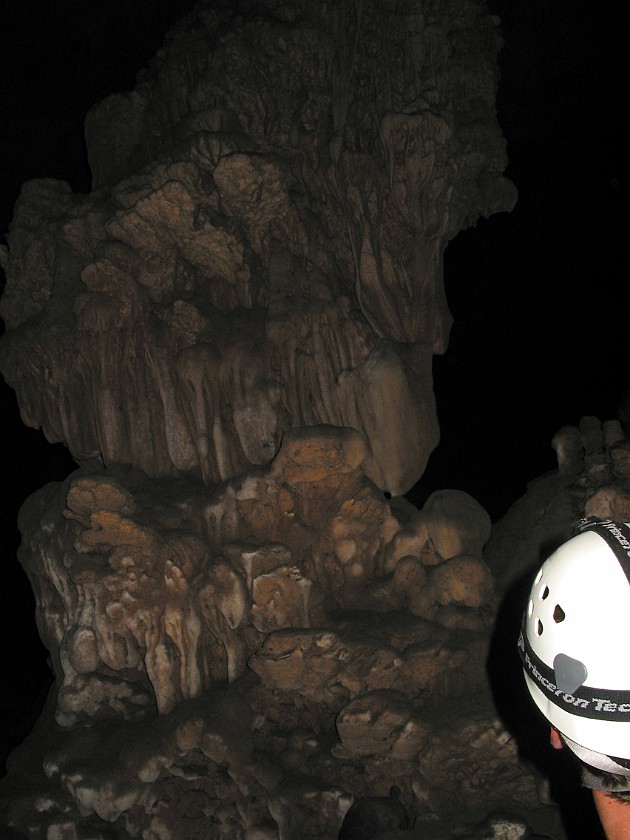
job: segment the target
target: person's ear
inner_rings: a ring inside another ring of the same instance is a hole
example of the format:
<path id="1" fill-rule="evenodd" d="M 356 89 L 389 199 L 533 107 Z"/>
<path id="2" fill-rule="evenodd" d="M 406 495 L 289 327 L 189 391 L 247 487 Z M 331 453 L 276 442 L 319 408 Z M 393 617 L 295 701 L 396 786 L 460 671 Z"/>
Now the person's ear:
<path id="1" fill-rule="evenodd" d="M 551 746 L 555 749 L 563 749 L 563 743 L 562 738 L 559 732 L 553 725 L 550 729 L 550 742 Z"/>

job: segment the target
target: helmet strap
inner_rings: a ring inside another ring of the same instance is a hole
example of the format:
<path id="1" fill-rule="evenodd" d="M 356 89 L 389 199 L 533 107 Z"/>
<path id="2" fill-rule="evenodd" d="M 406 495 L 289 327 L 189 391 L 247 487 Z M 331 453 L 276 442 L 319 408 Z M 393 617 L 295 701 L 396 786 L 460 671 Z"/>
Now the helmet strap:
<path id="1" fill-rule="evenodd" d="M 562 736 L 563 740 L 576 756 L 586 764 L 596 769 L 630 778 L 630 769 L 616 763 L 613 759 L 608 756 L 588 749 L 576 743 L 563 734 Z"/>

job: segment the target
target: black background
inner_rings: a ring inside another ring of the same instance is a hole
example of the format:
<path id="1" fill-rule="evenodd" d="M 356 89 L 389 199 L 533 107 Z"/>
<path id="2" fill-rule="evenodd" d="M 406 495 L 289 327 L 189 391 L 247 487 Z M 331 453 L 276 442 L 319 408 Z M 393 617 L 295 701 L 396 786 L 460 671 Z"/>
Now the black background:
<path id="1" fill-rule="evenodd" d="M 421 502 L 429 491 L 448 487 L 466 490 L 485 506 L 496 522 L 525 491 L 527 482 L 555 468 L 551 439 L 562 425 L 576 424 L 584 414 L 613 419 L 628 388 L 626 322 L 628 315 L 626 184 L 622 170 L 622 118 L 628 95 L 621 88 L 622 4 L 577 0 L 489 0 L 490 10 L 501 17 L 505 45 L 500 56 L 501 81 L 497 105 L 499 122 L 508 143 L 509 167 L 506 173 L 519 190 L 519 201 L 513 212 L 482 220 L 448 246 L 445 261 L 446 294 L 454 319 L 449 350 L 434 363 L 435 391 L 443 438 L 412 498 Z M 91 184 L 83 144 L 83 120 L 88 107 L 108 94 L 132 88 L 136 74 L 161 45 L 164 33 L 180 15 L 194 6 L 192 0 L 19 0 L 0 16 L 0 233 L 6 232 L 22 182 L 39 176 L 66 179 L 75 191 L 88 192 Z M 0 678 L 0 712 L 7 744 L 14 745 L 24 736 L 47 681 L 46 655 L 36 635 L 32 591 L 16 559 L 18 509 L 25 498 L 48 481 L 62 478 L 75 467 L 63 446 L 47 444 L 40 432 L 22 425 L 13 392 L 0 380 L 0 422 L 2 553 L 0 560 L 0 627 L 3 651 Z"/>

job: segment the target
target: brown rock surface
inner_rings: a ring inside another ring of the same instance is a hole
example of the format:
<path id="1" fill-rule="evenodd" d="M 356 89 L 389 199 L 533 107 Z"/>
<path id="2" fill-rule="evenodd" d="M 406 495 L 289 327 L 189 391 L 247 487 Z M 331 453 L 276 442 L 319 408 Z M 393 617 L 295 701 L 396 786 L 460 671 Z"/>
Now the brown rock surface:
<path id="1" fill-rule="evenodd" d="M 0 370 L 16 391 L 25 422 L 43 428 L 50 441 L 64 441 L 78 463 L 129 464 L 156 478 L 192 473 L 210 485 L 272 460 L 286 429 L 323 424 L 359 429 L 368 442 L 363 467 L 376 484 L 394 494 L 404 493 L 418 480 L 438 439 L 430 358 L 446 350 L 450 321 L 442 284 L 442 254 L 449 240 L 479 216 L 513 207 L 515 190 L 501 175 L 507 159 L 494 111 L 498 29 L 481 4 L 412 3 L 405 14 L 382 4 L 287 4 L 271 0 L 263 7 L 247 0 L 236 18 L 229 2 L 203 3 L 175 28 L 132 92 L 109 97 L 88 114 L 86 136 L 95 189 L 88 195 L 74 196 L 65 183 L 43 179 L 25 184 L 8 234 L 7 284 L 0 308 L 8 330 L 0 348 Z"/>
<path id="2" fill-rule="evenodd" d="M 144 833 L 176 837 L 176 826 L 214 831 L 217 837 L 292 837 L 300 820 L 319 838 L 337 832 L 352 802 L 361 797 L 385 796 L 397 784 L 414 819 L 439 812 L 441 807 L 416 778 L 421 754 L 441 743 L 439 711 L 456 704 L 455 728 L 465 726 L 456 698 L 477 697 L 485 704 L 483 727 L 492 713 L 484 671 L 494 604 L 489 573 L 480 556 L 439 557 L 433 550 L 428 566 L 415 555 L 400 559 L 395 571 L 410 563 L 418 574 L 402 579 L 385 571 L 385 560 L 404 527 L 387 500 L 362 473 L 357 433 L 316 427 L 287 434 L 277 458 L 268 466 L 212 489 L 192 481 L 158 481 L 128 470 L 80 471 L 61 484 L 47 486 L 24 505 L 20 523 L 25 539 L 19 555 L 33 583 L 42 637 L 50 647 L 57 683 L 40 729 L 18 754 L 5 786 L 8 818 L 37 837 L 42 825 L 75 826 L 94 831 L 105 821 L 119 837 Z M 329 467 L 330 452 L 348 453 L 339 473 Z M 31 797 L 44 796 L 49 805 L 43 817 Z M 514 757 L 513 777 L 528 779 Z M 347 554 L 338 547 L 350 540 L 356 548 Z M 465 529 L 457 543 L 471 544 Z M 34 785 L 43 793 L 23 794 Z M 535 807 L 531 792 L 522 795 Z"/>
<path id="3" fill-rule="evenodd" d="M 420 512 L 398 498 L 418 480 L 439 437 L 432 387 L 431 357 L 446 350 L 451 320 L 442 285 L 442 255 L 449 240 L 480 217 L 513 207 L 514 189 L 503 177 L 506 150 L 495 117 L 497 23 L 482 1 L 383 3 L 241 2 L 199 3 L 175 28 L 133 91 L 107 98 L 87 116 L 86 136 L 95 189 L 77 196 L 62 182 L 41 179 L 24 185 L 2 256 L 8 280 L 0 308 L 8 330 L 0 343 L 0 370 L 16 391 L 24 420 L 67 446 L 81 468 L 64 482 L 41 489 L 22 507 L 20 559 L 34 587 L 38 628 L 50 655 L 56 682 L 33 734 L 15 754 L 0 788 L 0 817 L 33 837 L 258 840 L 335 840 L 353 804 L 386 802 L 422 831 L 448 822 L 455 801 L 473 821 L 500 802 L 534 813 L 540 806 L 532 775 L 497 718 L 485 669 L 497 606 L 496 581 L 505 582 L 505 552 L 484 554 L 491 533 L 489 515 L 469 495 L 449 489 L 433 494 Z M 625 442 L 590 419 L 564 443 L 563 478 L 583 506 L 624 510 Z"/>

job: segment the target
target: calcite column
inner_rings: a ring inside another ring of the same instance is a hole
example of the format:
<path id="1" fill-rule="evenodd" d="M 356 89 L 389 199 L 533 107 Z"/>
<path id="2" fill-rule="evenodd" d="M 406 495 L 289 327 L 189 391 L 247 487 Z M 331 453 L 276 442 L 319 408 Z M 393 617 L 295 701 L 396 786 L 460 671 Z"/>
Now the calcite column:
<path id="1" fill-rule="evenodd" d="M 442 255 L 450 239 L 479 217 L 514 205 L 514 188 L 502 177 L 506 148 L 495 119 L 496 55 L 501 40 L 495 22 L 478 3 L 388 3 L 270 4 L 245 3 L 235 18 L 231 3 L 202 4 L 175 28 L 132 92 L 116 95 L 95 106 L 86 120 L 86 139 L 95 187 L 89 195 L 73 195 L 66 184 L 50 180 L 28 182 L 20 195 L 3 259 L 8 281 L 0 309 L 8 330 L 0 348 L 0 369 L 17 392 L 25 422 L 43 428 L 50 441 L 64 441 L 79 464 L 128 464 L 158 478 L 191 473 L 210 485 L 272 460 L 286 429 L 323 423 L 359 429 L 369 442 L 365 470 L 378 486 L 393 494 L 405 493 L 418 480 L 439 437 L 432 387 L 431 357 L 446 350 L 451 319 L 443 290 Z"/>
<path id="2" fill-rule="evenodd" d="M 497 23 L 481 2 L 240 2 L 201 2 L 174 29 L 132 90 L 96 104 L 85 122 L 93 191 L 79 196 L 57 180 L 30 181 L 22 190 L 1 259 L 8 279 L 0 308 L 7 330 L 0 344 L 0 370 L 17 393 L 24 420 L 67 446 L 80 468 L 64 482 L 41 489 L 23 507 L 21 560 L 35 589 L 39 630 L 51 653 L 56 685 L 33 740 L 21 751 L 5 784 L 2 814 L 32 837 L 87 836 L 166 838 L 209 837 L 257 840 L 336 837 L 353 800 L 399 791 L 408 813 L 431 820 L 447 814 L 418 753 L 441 743 L 434 709 L 474 694 L 479 712 L 473 727 L 486 760 L 501 736 L 484 683 L 484 661 L 495 603 L 493 578 L 482 558 L 490 518 L 474 500 L 453 490 L 435 494 L 421 513 L 399 498 L 418 481 L 439 438 L 431 371 L 433 354 L 446 352 L 451 320 L 443 288 L 442 255 L 450 239 L 478 218 L 514 206 L 515 190 L 504 178 L 505 145 L 495 118 Z M 499 763 L 516 765 L 516 752 L 507 746 Z"/>

